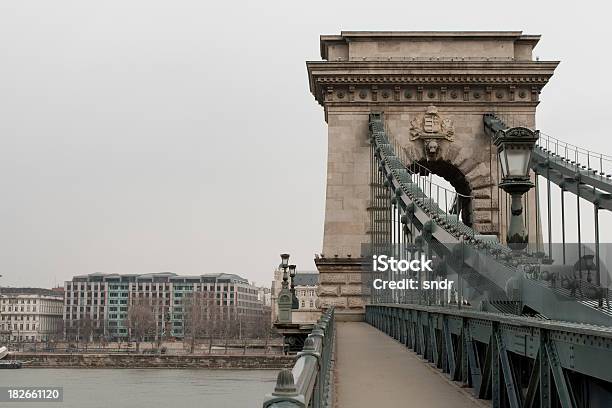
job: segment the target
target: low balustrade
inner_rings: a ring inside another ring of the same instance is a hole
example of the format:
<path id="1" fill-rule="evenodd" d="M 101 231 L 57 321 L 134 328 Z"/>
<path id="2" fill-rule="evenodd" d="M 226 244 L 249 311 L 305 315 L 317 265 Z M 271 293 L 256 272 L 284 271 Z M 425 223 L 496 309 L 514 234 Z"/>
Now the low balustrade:
<path id="1" fill-rule="evenodd" d="M 273 392 L 264 398 L 263 408 L 300 407 L 307 407 L 318 408 L 331 406 L 332 393 L 331 388 L 332 383 L 331 374 L 335 328 L 334 327 L 334 311 L 333 307 L 324 312 L 305 341 L 303 350 L 297 354 L 296 362 L 291 370 L 282 370 L 278 375 L 276 384 Z"/>

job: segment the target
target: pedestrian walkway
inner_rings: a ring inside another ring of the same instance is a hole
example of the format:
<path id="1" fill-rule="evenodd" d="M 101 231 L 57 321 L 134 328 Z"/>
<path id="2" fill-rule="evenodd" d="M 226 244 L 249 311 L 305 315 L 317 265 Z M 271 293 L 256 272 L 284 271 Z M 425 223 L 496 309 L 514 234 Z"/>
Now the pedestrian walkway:
<path id="1" fill-rule="evenodd" d="M 367 408 L 378 407 L 407 408 L 456 408 L 484 406 L 478 401 L 470 397 L 467 390 L 463 390 L 448 381 L 414 353 L 393 339 L 366 323 L 358 322 L 337 322 L 336 369 L 336 388 L 337 408 Z"/>

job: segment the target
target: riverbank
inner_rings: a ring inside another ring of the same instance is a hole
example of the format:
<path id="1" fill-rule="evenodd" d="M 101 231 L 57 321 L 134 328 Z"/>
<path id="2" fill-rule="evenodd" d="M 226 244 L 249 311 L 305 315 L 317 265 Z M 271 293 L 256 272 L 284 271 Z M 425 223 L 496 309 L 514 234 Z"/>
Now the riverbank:
<path id="1" fill-rule="evenodd" d="M 129 354 L 87 353 L 11 353 L 7 358 L 14 358 L 24 362 L 23 368 L 160 368 L 245 369 L 280 369 L 292 367 L 295 359 L 291 356 L 281 355 L 200 355 L 194 354 L 174 355 Z"/>

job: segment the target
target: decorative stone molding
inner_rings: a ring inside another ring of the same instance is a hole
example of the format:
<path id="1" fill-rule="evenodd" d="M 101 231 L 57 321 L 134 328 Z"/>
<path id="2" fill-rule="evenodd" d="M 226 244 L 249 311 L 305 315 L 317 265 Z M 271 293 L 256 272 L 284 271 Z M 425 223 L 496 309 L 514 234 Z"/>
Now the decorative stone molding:
<path id="1" fill-rule="evenodd" d="M 435 99 L 441 102 L 506 102 L 511 101 L 537 103 L 540 90 L 550 79 L 559 62 L 527 61 L 436 61 L 374 62 L 368 61 L 326 62 L 316 61 L 307 63 L 311 91 L 320 103 L 329 102 L 327 86 L 343 87 L 354 87 L 357 92 L 363 87 L 373 89 L 368 102 L 400 103 L 407 100 L 418 101 Z M 386 98 L 378 94 L 378 85 L 387 85 Z M 515 98 L 514 89 L 518 92 L 525 92 L 524 97 Z M 471 92 L 467 91 L 462 87 L 472 87 Z M 359 93 L 361 101 L 366 99 Z M 344 102 L 352 101 L 349 96 Z M 458 96 L 463 91 L 463 98 Z M 460 89 L 452 89 L 454 85 Z"/>
<path id="2" fill-rule="evenodd" d="M 340 286 L 336 285 L 327 285 L 323 286 L 319 286 L 318 291 L 317 289 L 317 294 L 319 297 L 330 296 L 334 297 L 339 295 L 340 293 Z"/>
<path id="3" fill-rule="evenodd" d="M 324 104 L 352 104 L 375 103 L 399 105 L 403 105 L 408 102 L 419 103 L 453 103 L 488 104 L 497 103 L 538 104 L 541 86 L 532 86 L 528 87 L 511 85 L 501 86 L 415 86 L 404 86 L 396 85 L 390 88 L 382 88 L 377 85 L 366 87 L 358 85 L 327 85 L 325 89 Z"/>
<path id="4" fill-rule="evenodd" d="M 339 76 L 336 75 L 332 76 L 322 76 L 316 78 L 316 82 L 322 84 L 327 83 L 342 84 L 377 83 L 405 84 L 432 83 L 445 84 L 456 83 L 460 84 L 464 83 L 471 84 L 502 84 L 515 83 L 519 84 L 523 83 L 528 84 L 537 83 L 543 85 L 548 82 L 548 76 L 539 75 L 535 76 L 515 76 L 511 75 L 505 76 L 474 76 L 470 75 L 450 76 L 437 76 L 433 77 L 425 76 L 388 76 L 382 77 L 370 75 L 356 76 L 358 75 L 349 75 Z"/>
<path id="5" fill-rule="evenodd" d="M 516 86 L 512 85 L 510 85 L 509 88 L 509 99 L 510 101 L 514 101 L 515 99 L 515 92 Z"/>

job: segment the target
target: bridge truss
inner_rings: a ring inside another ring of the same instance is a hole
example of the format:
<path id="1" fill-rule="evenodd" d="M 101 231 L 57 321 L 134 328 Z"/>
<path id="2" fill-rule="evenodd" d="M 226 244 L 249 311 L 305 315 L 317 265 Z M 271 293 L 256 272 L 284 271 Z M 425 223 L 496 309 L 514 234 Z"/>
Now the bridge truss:
<path id="1" fill-rule="evenodd" d="M 533 171 L 537 198 L 542 187 L 546 189 L 548 248 L 541 242 L 541 225 L 536 222 L 535 243 L 524 251 L 513 251 L 494 235 L 481 234 L 471 227 L 469 204 L 473 197 L 456 193 L 434 183 L 429 168 L 406 158 L 386 128 L 382 112 L 370 114 L 371 177 L 370 233 L 372 238 L 368 253 L 413 258 L 425 254 L 435 262 L 434 272 L 365 273 L 364 284 L 371 288 L 374 279 L 430 281 L 452 280 L 457 283 L 454 290 L 422 290 L 406 291 L 372 290 L 366 312 L 367 321 L 405 344 L 449 374 L 451 378 L 472 386 L 478 398 L 491 399 L 493 407 L 581 407 L 612 406 L 612 313 L 606 268 L 600 261 L 599 210 L 612 211 L 612 174 L 606 173 L 604 164 L 610 161 L 607 156 L 587 151 L 546 136 L 540 138 L 530 164 Z M 566 214 L 564 203 L 565 194 L 574 194 L 579 204 L 581 198 L 592 203 L 595 228 L 594 244 L 583 244 L 580 233 L 581 213 L 578 205 L 578 244 L 573 246 L 565 242 Z M 561 218 L 562 241 L 557 252 L 552 243 L 551 182 L 561 187 Z M 483 116 L 484 131 L 492 137 L 513 130 L 492 113 Z M 577 252 L 576 263 L 571 261 Z"/>

